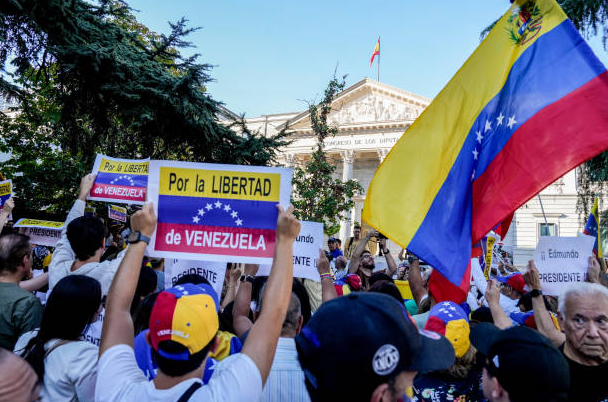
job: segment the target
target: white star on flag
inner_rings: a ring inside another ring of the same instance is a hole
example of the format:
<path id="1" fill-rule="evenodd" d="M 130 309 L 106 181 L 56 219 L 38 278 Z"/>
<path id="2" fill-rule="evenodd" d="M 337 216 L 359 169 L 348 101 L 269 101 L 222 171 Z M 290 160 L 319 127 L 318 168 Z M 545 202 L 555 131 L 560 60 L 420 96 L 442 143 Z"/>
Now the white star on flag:
<path id="1" fill-rule="evenodd" d="M 450 306 L 449 309 L 453 311 L 456 311 L 456 308 L 452 306 Z"/>
<path id="2" fill-rule="evenodd" d="M 475 148 L 472 152 L 474 156 L 474 160 L 477 160 L 478 159 L 478 155 L 479 153 Z"/>
<path id="3" fill-rule="evenodd" d="M 212 216 L 208 214 L 213 212 L 214 209 L 218 210 L 220 214 L 224 213 L 229 216 L 233 219 L 237 218 L 235 223 L 238 227 L 243 225 L 243 219 L 238 219 L 239 213 L 228 204 L 225 204 L 222 209 L 222 203 L 218 200 L 213 203 L 206 203 L 205 207 L 201 206 L 200 209 L 197 209 L 197 214 L 192 216 L 192 220 L 195 224 L 199 224 L 204 225 L 203 216 Z M 213 207 L 215 204 L 215 208 Z"/>
<path id="4" fill-rule="evenodd" d="M 503 120 L 505 116 L 500 113 L 500 114 L 497 118 L 497 126 L 498 126 L 502 125 L 503 121 Z"/>
<path id="5" fill-rule="evenodd" d="M 485 126 L 484 132 L 487 131 L 489 131 L 491 128 L 491 124 L 489 120 L 487 120 Z"/>
<path id="6" fill-rule="evenodd" d="M 481 131 L 477 131 L 476 133 L 477 137 L 477 141 L 481 144 L 483 137 L 481 133 Z"/>
<path id="7" fill-rule="evenodd" d="M 507 125 L 510 129 L 518 122 L 515 120 L 515 116 L 513 114 L 513 116 L 509 118 Z"/>
<path id="8" fill-rule="evenodd" d="M 448 306 L 449 308 L 450 304 L 449 302 L 444 302 L 442 303 L 444 306 Z"/>

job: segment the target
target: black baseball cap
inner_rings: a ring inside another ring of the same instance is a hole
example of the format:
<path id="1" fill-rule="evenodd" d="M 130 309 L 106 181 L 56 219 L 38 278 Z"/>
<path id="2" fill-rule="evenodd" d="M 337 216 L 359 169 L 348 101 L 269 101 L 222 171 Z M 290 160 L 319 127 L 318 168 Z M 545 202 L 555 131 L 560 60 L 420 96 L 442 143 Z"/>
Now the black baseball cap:
<path id="1" fill-rule="evenodd" d="M 517 326 L 502 330 L 490 323 L 480 323 L 473 327 L 470 334 L 470 339 L 475 348 L 486 357 L 489 365 L 487 369 L 490 376 L 496 377 L 499 383 L 509 394 L 511 400 L 524 401 L 567 401 L 570 387 L 570 375 L 568 363 L 561 352 L 551 344 L 548 339 L 536 331 L 524 326 Z"/>
<path id="2" fill-rule="evenodd" d="M 378 293 L 354 292 L 322 304 L 296 338 L 296 346 L 311 400 L 354 400 L 369 399 L 377 386 L 388 381 L 392 377 L 404 371 L 428 372 L 448 368 L 453 364 L 455 356 L 453 347 L 446 338 L 434 332 L 418 330 L 403 306 L 390 296 Z"/>

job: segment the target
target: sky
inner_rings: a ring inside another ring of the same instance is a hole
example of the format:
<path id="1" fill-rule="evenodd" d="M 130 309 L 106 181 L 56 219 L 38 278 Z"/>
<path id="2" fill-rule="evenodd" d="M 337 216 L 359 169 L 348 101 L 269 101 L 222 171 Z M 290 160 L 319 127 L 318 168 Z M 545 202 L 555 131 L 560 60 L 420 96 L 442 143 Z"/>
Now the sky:
<path id="1" fill-rule="evenodd" d="M 319 100 L 335 70 L 338 76 L 347 75 L 347 87 L 366 77 L 376 79 L 377 71 L 376 61 L 370 68 L 370 58 L 379 36 L 381 41 L 380 82 L 430 98 L 436 96 L 479 44 L 480 31 L 505 13 L 510 5 L 509 0 L 434 0 L 430 1 L 394 0 L 390 1 L 332 0 L 285 1 L 272 0 L 250 1 L 222 0 L 216 1 L 176 0 L 127 0 L 139 21 L 158 33 L 169 33 L 168 21 L 174 22 L 183 17 L 189 20 L 188 27 L 201 27 L 187 38 L 195 46 L 182 52 L 186 55 L 199 52 L 201 61 L 214 65 L 209 75 L 215 80 L 206 87 L 214 99 L 221 101 L 232 111 L 250 117 L 280 113 L 301 111 L 307 108 L 306 101 Z M 600 38 L 590 38 L 590 45 L 604 64 L 608 64 L 608 53 L 603 49 Z"/>

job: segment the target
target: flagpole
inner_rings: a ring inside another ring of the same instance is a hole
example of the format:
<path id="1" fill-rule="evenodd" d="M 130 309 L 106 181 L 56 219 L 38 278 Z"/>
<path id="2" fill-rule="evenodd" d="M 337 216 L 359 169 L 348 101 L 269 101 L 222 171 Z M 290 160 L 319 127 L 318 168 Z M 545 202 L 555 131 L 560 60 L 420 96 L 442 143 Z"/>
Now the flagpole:
<path id="1" fill-rule="evenodd" d="M 540 195 L 540 193 L 538 194 L 538 198 L 541 208 L 541 209 L 545 223 L 548 232 L 548 225 L 547 220 L 544 209 Z"/>
<path id="2" fill-rule="evenodd" d="M 379 82 L 380 63 L 380 36 L 378 39 L 378 55 L 377 72 L 377 81 Z"/>

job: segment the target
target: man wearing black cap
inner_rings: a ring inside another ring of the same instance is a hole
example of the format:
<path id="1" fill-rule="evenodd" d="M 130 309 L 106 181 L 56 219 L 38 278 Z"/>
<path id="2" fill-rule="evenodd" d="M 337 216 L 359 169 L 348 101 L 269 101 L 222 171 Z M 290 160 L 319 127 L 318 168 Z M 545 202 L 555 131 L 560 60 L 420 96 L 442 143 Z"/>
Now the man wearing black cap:
<path id="1" fill-rule="evenodd" d="M 567 401 L 570 385 L 569 365 L 559 350 L 553 346 L 549 340 L 535 331 L 524 326 L 517 326 L 502 330 L 489 323 L 481 323 L 473 327 L 470 336 L 471 341 L 480 353 L 483 366 L 483 381 L 482 385 L 484 396 L 491 402 L 530 402 L 537 401 L 550 402 Z"/>
<path id="2" fill-rule="evenodd" d="M 307 389 L 312 401 L 356 400 L 361 401 L 409 401 L 413 380 L 417 373 L 444 369 L 452 365 L 454 360 L 454 349 L 446 338 L 434 332 L 418 331 L 405 312 L 404 307 L 391 297 L 385 294 L 356 292 L 324 303 L 296 338 L 296 345 L 300 362 L 305 375 Z"/>

